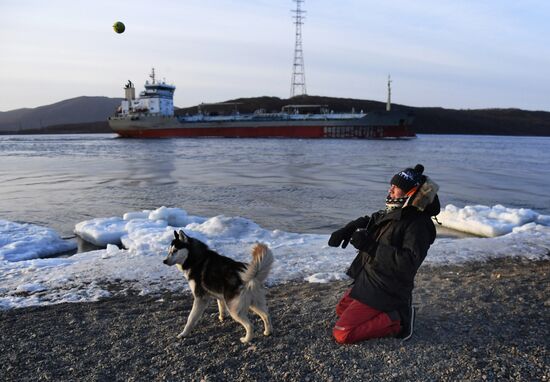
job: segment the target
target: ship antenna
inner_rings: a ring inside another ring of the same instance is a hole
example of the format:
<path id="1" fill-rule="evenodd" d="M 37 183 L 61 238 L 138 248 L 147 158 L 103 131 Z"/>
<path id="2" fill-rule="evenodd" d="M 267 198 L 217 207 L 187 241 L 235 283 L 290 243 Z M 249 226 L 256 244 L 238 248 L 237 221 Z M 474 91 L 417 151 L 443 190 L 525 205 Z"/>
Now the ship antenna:
<path id="1" fill-rule="evenodd" d="M 302 28 L 305 11 L 301 9 L 301 5 L 305 0 L 293 0 L 296 4 L 296 9 L 291 11 L 296 14 L 292 17 L 296 26 L 295 37 L 295 43 L 293 67 L 290 96 L 293 97 L 296 95 L 307 95 L 306 87 L 304 63 L 302 44 Z"/>
<path id="2" fill-rule="evenodd" d="M 155 84 L 155 70 L 153 66 L 152 71 L 150 75 L 151 80 L 152 78 L 152 84 Z"/>
<path id="3" fill-rule="evenodd" d="M 391 109 L 391 81 L 392 83 L 391 77 L 392 76 L 388 75 L 388 80 L 387 85 L 388 89 L 387 100 L 386 111 L 388 111 L 388 113 Z"/>

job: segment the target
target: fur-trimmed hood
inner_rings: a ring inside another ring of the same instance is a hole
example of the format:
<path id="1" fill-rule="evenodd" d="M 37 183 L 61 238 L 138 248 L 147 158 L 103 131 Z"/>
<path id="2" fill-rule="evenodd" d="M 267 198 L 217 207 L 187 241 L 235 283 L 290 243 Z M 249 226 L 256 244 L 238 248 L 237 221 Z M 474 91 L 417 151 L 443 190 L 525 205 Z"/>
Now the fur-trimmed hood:
<path id="1" fill-rule="evenodd" d="M 419 211 L 427 213 L 430 216 L 435 216 L 439 214 L 440 210 L 440 205 L 437 193 L 439 186 L 433 181 L 429 177 L 425 176 L 425 180 L 414 194 L 407 200 L 403 206 L 403 208 L 410 207 L 414 207 Z"/>

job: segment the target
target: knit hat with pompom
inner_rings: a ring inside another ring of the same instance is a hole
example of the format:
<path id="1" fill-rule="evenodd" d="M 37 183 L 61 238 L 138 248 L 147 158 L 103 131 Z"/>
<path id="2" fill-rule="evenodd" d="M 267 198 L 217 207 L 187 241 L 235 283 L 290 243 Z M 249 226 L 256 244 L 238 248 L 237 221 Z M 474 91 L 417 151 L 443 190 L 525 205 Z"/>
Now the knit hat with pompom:
<path id="1" fill-rule="evenodd" d="M 390 183 L 400 188 L 406 193 L 416 186 L 420 185 L 422 178 L 422 174 L 424 170 L 424 165 L 418 164 L 413 168 L 407 168 L 404 170 L 399 172 L 393 176 Z"/>

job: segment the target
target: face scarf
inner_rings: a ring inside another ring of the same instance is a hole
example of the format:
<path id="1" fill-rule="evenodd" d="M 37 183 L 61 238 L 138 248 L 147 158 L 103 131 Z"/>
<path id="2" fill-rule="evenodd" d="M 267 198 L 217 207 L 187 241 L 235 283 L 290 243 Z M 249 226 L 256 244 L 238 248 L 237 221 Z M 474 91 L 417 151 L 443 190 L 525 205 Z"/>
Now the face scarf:
<path id="1" fill-rule="evenodd" d="M 400 198 L 391 198 L 390 194 L 387 195 L 385 202 L 386 207 L 385 210 L 386 212 L 390 212 L 402 207 L 409 198 L 410 197 L 414 195 L 418 188 L 418 186 L 417 186 L 415 187 L 414 187 L 406 193 L 406 195 Z"/>
<path id="2" fill-rule="evenodd" d="M 391 198 L 389 194 L 386 198 L 385 203 L 386 209 L 385 207 L 386 212 L 390 212 L 402 207 L 408 198 L 409 197 L 405 196 L 400 198 Z"/>

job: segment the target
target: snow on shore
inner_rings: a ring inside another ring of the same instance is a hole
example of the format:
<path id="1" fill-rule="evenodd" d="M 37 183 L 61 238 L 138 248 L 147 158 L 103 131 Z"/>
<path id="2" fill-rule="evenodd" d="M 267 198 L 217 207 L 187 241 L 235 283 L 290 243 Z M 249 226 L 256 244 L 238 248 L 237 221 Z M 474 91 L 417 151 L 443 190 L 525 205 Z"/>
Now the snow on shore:
<path id="1" fill-rule="evenodd" d="M 507 234 L 511 232 L 516 228 L 524 225 L 528 223 L 535 223 L 547 226 L 550 226 L 550 216 L 538 214 L 532 210 L 523 208 L 517 209 L 507 208 L 501 205 L 497 205 L 490 207 L 481 205 L 467 206 L 461 209 L 451 204 L 442 209 L 437 218 L 443 226 L 460 231 L 470 233 L 478 236 L 489 237 L 495 237 Z"/>
<path id="2" fill-rule="evenodd" d="M 292 280 L 305 280 L 311 282 L 325 282 L 347 278 L 343 274 L 356 254 L 351 245 L 344 249 L 327 247 L 328 234 L 303 234 L 264 229 L 251 220 L 240 217 L 217 216 L 209 218 L 188 215 L 183 209 L 162 207 L 152 211 L 128 212 L 122 217 L 98 218 L 78 223 L 74 232 L 86 240 L 107 248 L 63 258 L 41 258 L 57 252 L 63 252 L 76 247 L 75 243 L 62 240 L 52 230 L 34 225 L 0 221 L 0 308 L 6 309 L 18 307 L 65 302 L 92 301 L 111 295 L 109 284 L 116 284 L 123 289 L 120 293 L 131 290 L 144 295 L 162 290 L 179 290 L 187 288 L 182 275 L 175 267 L 168 267 L 162 263 L 175 229 L 184 229 L 186 233 L 203 241 L 219 252 L 240 261 L 250 261 L 250 247 L 257 241 L 269 244 L 276 258 L 267 283 L 274 284 Z M 444 226 L 486 237 L 456 239 L 438 238 L 429 251 L 425 264 L 446 264 L 478 261 L 507 256 L 519 256 L 529 259 L 547 258 L 550 250 L 550 217 L 525 209 L 512 209 L 501 206 L 467 206 L 461 210 L 449 204 L 438 217 Z"/>
<path id="3" fill-rule="evenodd" d="M 49 256 L 72 250 L 76 248 L 76 243 L 63 240 L 54 230 L 47 228 L 31 224 L 21 224 L 4 220 L 0 220 L 0 261 L 18 261 Z"/>

